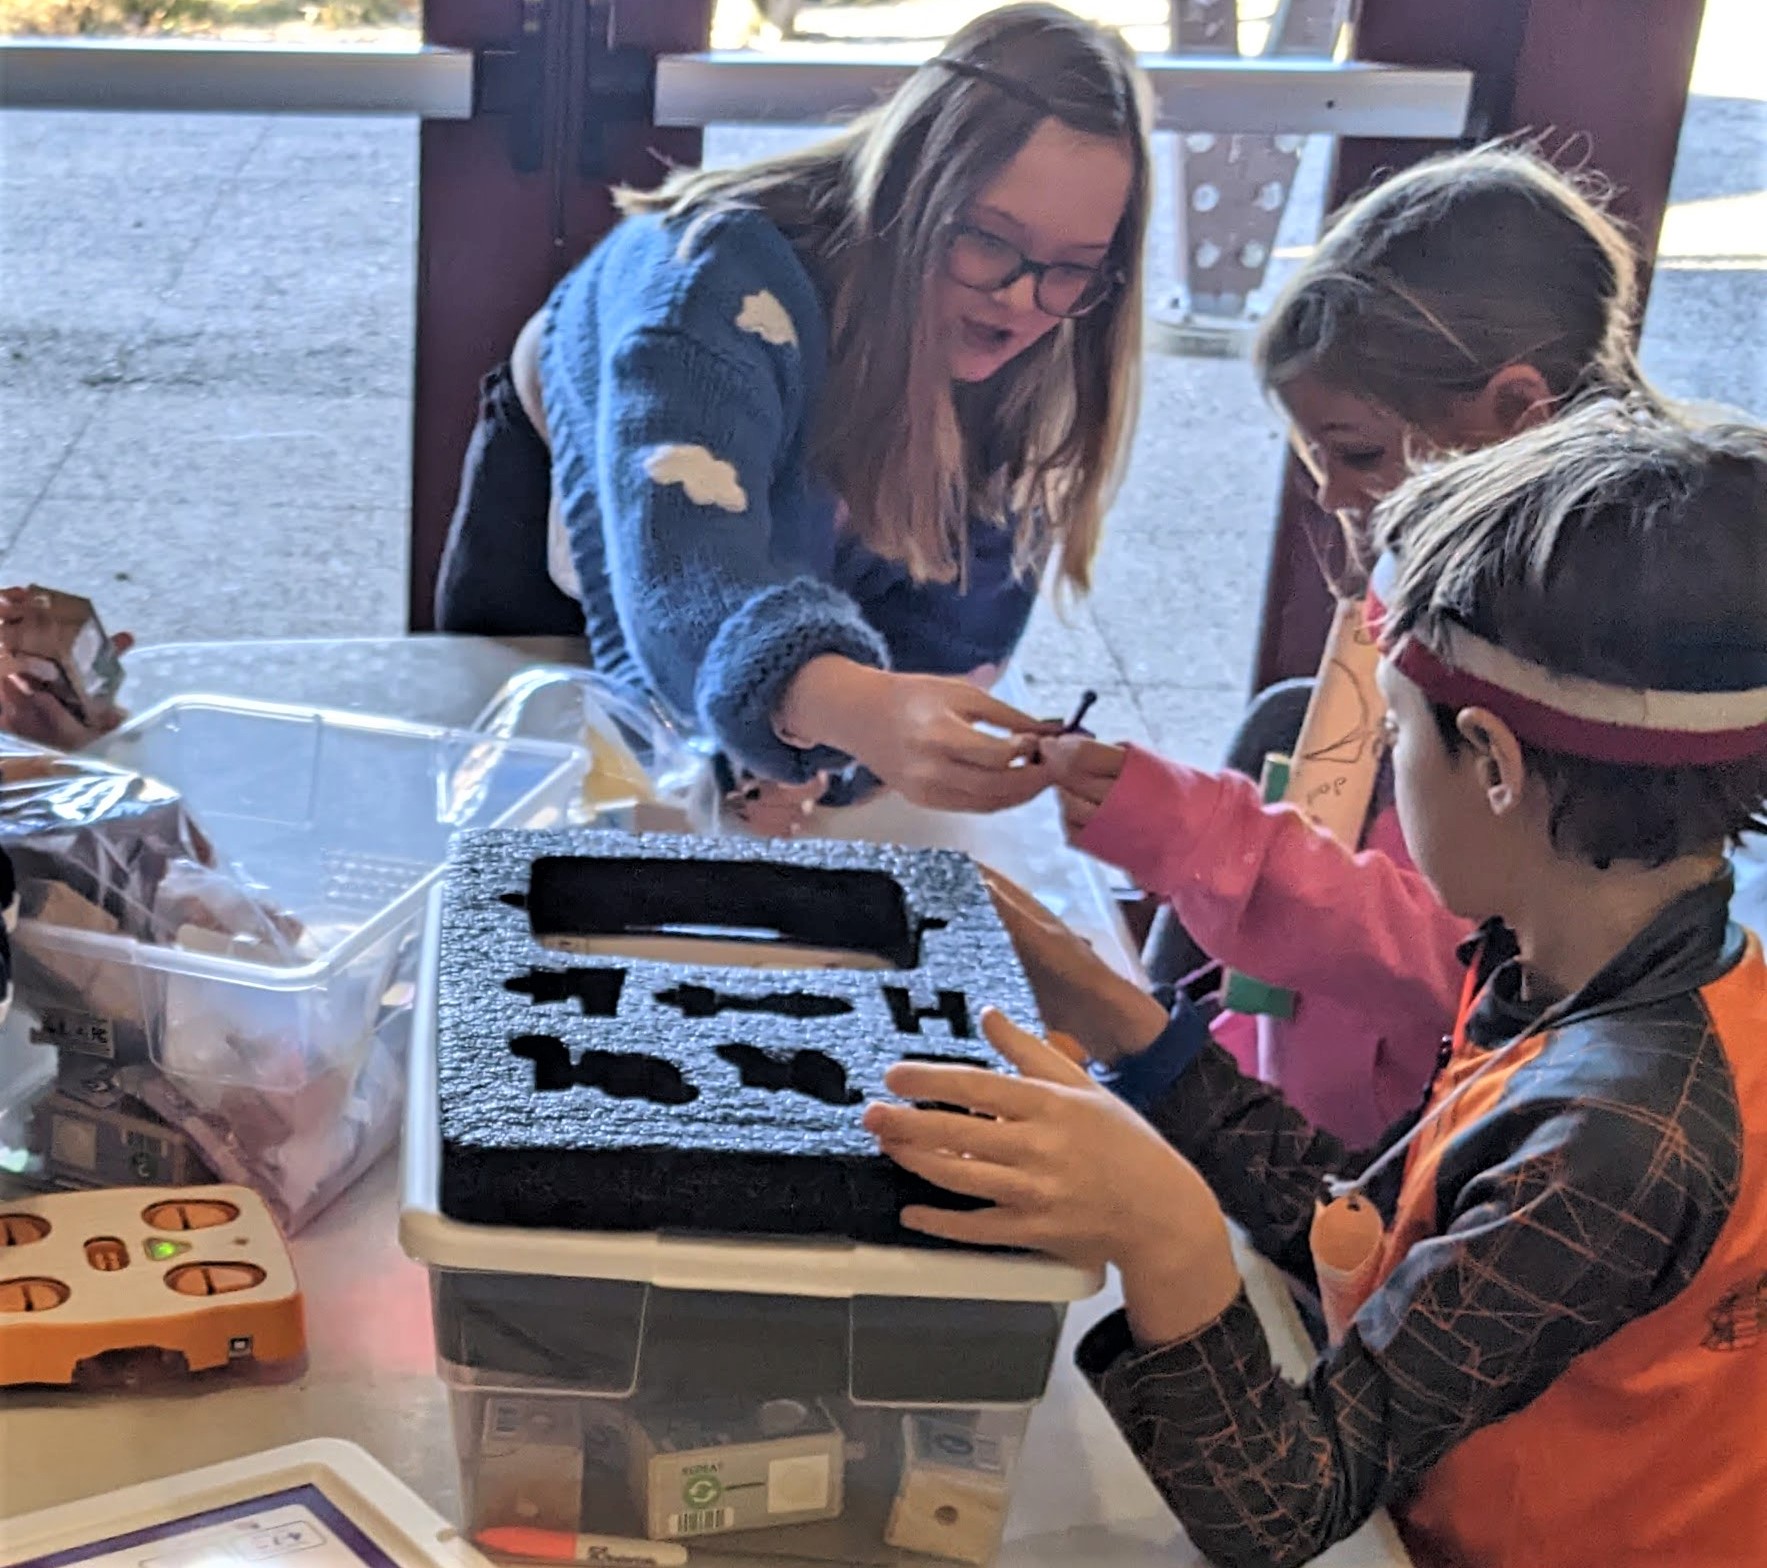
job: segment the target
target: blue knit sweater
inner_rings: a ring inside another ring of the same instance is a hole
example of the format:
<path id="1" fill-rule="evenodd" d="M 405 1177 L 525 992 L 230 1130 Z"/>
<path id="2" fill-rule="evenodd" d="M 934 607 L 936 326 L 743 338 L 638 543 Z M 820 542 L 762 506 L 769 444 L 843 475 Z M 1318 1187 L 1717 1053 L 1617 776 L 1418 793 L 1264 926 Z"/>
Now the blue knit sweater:
<path id="1" fill-rule="evenodd" d="M 1014 576 L 1009 530 L 979 523 L 972 527 L 965 584 L 915 584 L 906 570 L 836 531 L 837 499 L 807 468 L 807 449 L 828 366 L 828 312 L 786 236 L 758 212 L 736 212 L 703 221 L 684 257 L 681 224 L 652 217 L 629 218 L 557 286 L 547 307 L 540 364 L 557 499 L 594 662 L 599 671 L 644 685 L 744 766 L 764 776 L 797 781 L 847 760 L 828 748 L 794 749 L 777 739 L 770 719 L 788 682 L 807 661 L 826 652 L 905 671 L 959 675 L 1006 658 L 1023 634 L 1036 586 Z"/>

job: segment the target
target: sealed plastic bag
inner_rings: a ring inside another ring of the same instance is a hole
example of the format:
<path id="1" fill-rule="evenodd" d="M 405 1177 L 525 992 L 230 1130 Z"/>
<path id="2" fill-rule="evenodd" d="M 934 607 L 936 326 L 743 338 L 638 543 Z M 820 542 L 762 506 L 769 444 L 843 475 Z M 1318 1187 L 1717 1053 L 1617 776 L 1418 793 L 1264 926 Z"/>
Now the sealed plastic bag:
<path id="1" fill-rule="evenodd" d="M 583 746 L 592 757 L 582 802 L 572 820 L 638 830 L 650 829 L 713 835 L 754 831 L 744 821 L 742 790 L 752 779 L 738 775 L 710 739 L 687 731 L 650 697 L 588 669 L 571 666 L 535 666 L 507 682 L 472 727 L 491 736 L 539 738 Z M 866 799 L 880 787 L 876 778 L 856 763 L 827 781 L 822 806 L 849 806 Z"/>
<path id="2" fill-rule="evenodd" d="M 4 1150 L 6 1167 L 58 1185 L 181 1184 L 207 1171 L 257 1188 L 289 1231 L 298 1229 L 392 1145 L 398 1127 L 409 997 L 399 981 L 415 964 L 409 931 L 362 944 L 324 988 L 303 982 L 303 968 L 330 939 L 272 906 L 244 872 L 226 862 L 188 812 L 178 792 L 152 779 L 89 758 L 63 756 L 0 739 L 0 843 L 16 867 L 23 918 L 16 936 L 18 991 L 34 1022 L 28 1041 L 14 1028 L 4 1047 L 15 1053 L 55 1052 L 59 1062 L 29 1120 L 26 1148 Z M 43 1075 L 10 1062 L 4 1075 L 20 1082 Z M 141 948 L 173 950 L 150 960 Z"/>
<path id="3" fill-rule="evenodd" d="M 95 760 L 39 750 L 0 736 L 0 847 L 11 857 L 24 923 L 16 938 L 17 979 L 37 1011 L 107 1022 L 106 1039 L 65 1042 L 92 1045 L 113 1060 L 145 1059 L 156 997 L 151 985 L 50 935 L 51 929 L 115 936 L 154 946 L 174 946 L 185 931 L 199 931 L 258 962 L 289 964 L 299 961 L 300 926 L 262 903 L 242 877 L 218 861 L 214 847 L 187 813 L 179 793 L 155 781 Z"/>
<path id="4" fill-rule="evenodd" d="M 556 741 L 583 747 L 591 757 L 580 803 L 571 820 L 625 827 L 674 827 L 681 830 L 711 831 L 715 824 L 717 794 L 712 755 L 699 741 L 682 730 L 654 701 L 593 671 L 576 666 L 542 665 L 521 672 L 502 687 L 472 727 L 498 740 L 521 737 Z"/>
<path id="5" fill-rule="evenodd" d="M 280 1091 L 199 1075 L 130 1068 L 122 1076 L 130 1093 L 189 1138 L 210 1170 L 222 1181 L 250 1186 L 264 1196 L 287 1234 L 298 1231 L 369 1169 L 394 1143 L 402 1115 L 410 999 L 394 984 L 383 1000 L 381 1018 L 358 1058 L 341 1060 L 292 1088 Z"/>

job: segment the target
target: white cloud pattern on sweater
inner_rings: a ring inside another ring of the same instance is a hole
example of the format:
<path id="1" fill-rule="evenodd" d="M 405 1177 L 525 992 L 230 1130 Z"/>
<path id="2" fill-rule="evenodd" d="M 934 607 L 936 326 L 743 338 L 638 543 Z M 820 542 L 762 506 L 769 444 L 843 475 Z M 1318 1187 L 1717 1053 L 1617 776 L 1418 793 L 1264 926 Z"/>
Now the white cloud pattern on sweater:
<path id="1" fill-rule="evenodd" d="M 646 473 L 659 485 L 680 484 L 694 504 L 715 507 L 733 513 L 745 511 L 748 502 L 734 466 L 699 445 L 670 444 L 653 448 L 644 459 Z"/>
<path id="2" fill-rule="evenodd" d="M 739 329 L 755 334 L 767 342 L 777 346 L 795 345 L 798 340 L 794 322 L 785 308 L 770 291 L 763 290 L 745 296 L 735 323 Z"/>

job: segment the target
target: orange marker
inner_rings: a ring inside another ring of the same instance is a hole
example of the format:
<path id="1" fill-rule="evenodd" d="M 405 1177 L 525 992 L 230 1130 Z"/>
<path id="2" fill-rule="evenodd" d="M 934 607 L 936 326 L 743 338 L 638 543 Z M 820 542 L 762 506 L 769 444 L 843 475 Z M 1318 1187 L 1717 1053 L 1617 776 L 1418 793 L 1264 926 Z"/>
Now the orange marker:
<path id="1" fill-rule="evenodd" d="M 588 1564 L 600 1568 L 684 1568 L 688 1561 L 687 1548 L 674 1543 L 585 1534 L 574 1534 L 524 1526 L 490 1528 L 475 1535 L 476 1544 L 493 1555 L 549 1563 Z"/>

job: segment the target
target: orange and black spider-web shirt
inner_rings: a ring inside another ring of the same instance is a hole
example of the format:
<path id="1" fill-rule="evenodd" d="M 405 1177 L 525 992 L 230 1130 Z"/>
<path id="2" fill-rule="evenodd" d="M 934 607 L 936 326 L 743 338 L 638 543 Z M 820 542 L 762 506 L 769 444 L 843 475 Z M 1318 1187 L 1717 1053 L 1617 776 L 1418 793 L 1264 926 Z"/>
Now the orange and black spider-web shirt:
<path id="1" fill-rule="evenodd" d="M 1495 925 L 1474 939 L 1475 991 L 1407 1148 L 1367 1188 L 1389 1229 L 1383 1280 L 1301 1386 L 1281 1378 L 1244 1294 L 1217 1320 L 1173 1346 L 1138 1348 L 1120 1312 L 1094 1329 L 1080 1347 L 1079 1362 L 1196 1545 L 1219 1565 L 1302 1564 L 1389 1506 L 1416 1561 L 1428 1568 L 1758 1568 L 1767 1563 L 1767 970 L 1759 941 L 1728 921 L 1729 876 L 1676 902 L 1579 994 L 1550 1007 L 1524 1002 L 1513 940 Z M 1204 1176 L 1263 1253 L 1310 1281 L 1309 1227 L 1331 1177 L 1354 1176 L 1381 1152 L 1355 1153 L 1305 1122 L 1268 1086 L 1243 1076 L 1216 1046 L 1174 1048 L 1162 1084 L 1151 1060 L 1122 1089 Z M 1416 1117 L 1389 1132 L 1385 1147 L 1412 1130 Z"/>

